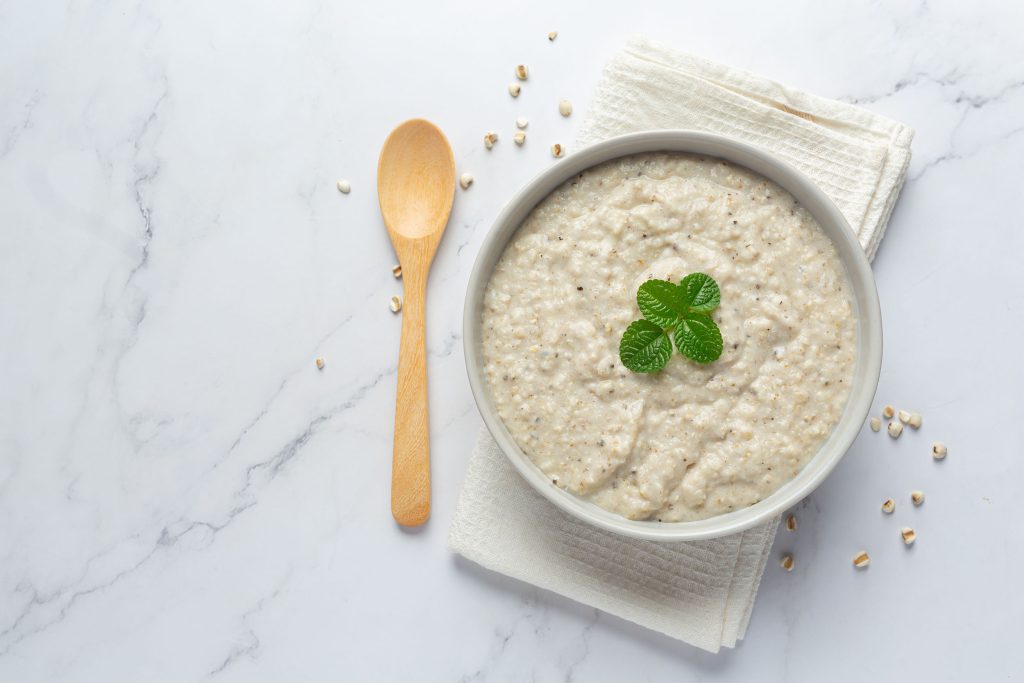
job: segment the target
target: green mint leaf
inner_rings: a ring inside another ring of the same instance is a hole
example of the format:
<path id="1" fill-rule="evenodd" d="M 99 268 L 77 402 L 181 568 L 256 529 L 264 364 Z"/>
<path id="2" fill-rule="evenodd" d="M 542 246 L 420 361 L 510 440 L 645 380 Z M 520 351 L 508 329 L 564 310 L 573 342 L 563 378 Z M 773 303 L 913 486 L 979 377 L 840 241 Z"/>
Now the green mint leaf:
<path id="1" fill-rule="evenodd" d="M 703 273 L 692 273 L 682 279 L 680 286 L 685 293 L 685 303 L 691 311 L 709 313 L 719 306 L 721 297 L 719 285 L 711 277 Z"/>
<path id="2" fill-rule="evenodd" d="M 637 303 L 641 312 L 646 319 L 662 328 L 667 328 L 673 326 L 680 314 L 685 313 L 687 309 L 683 291 L 679 286 L 664 280 L 652 279 L 641 284 L 637 293 Z"/>
<path id="3" fill-rule="evenodd" d="M 672 346 L 667 333 L 663 328 L 648 320 L 638 320 L 631 323 L 624 332 L 620 342 L 619 354 L 623 365 L 633 372 L 645 373 L 656 372 L 660 370 L 665 366 L 672 354 Z"/>
<path id="4" fill-rule="evenodd" d="M 709 314 L 720 305 L 721 291 L 714 279 L 703 273 L 693 273 L 683 278 L 678 286 L 664 280 L 651 279 L 641 284 L 637 293 L 637 304 L 644 317 L 630 324 L 621 337 L 619 352 L 622 364 L 633 372 L 648 373 L 660 371 L 671 358 L 673 343 L 681 354 L 701 364 L 711 363 L 719 358 L 723 349 L 723 341 L 720 329 Z"/>
<path id="5" fill-rule="evenodd" d="M 689 312 L 682 317 L 674 332 L 674 339 L 676 347 L 682 354 L 695 361 L 702 364 L 711 363 L 720 357 L 723 347 L 723 341 L 720 330 L 710 316 L 705 313 Z"/>

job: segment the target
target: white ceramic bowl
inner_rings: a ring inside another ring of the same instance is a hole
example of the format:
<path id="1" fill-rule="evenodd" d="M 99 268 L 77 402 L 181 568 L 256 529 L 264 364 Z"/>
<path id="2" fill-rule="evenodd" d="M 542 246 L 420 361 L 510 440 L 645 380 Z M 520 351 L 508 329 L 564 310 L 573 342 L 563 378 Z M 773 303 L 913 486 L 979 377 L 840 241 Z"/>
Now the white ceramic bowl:
<path id="1" fill-rule="evenodd" d="M 604 141 L 570 155 L 536 177 L 506 205 L 483 242 L 470 277 L 464 311 L 464 350 L 470 385 L 485 424 L 499 446 L 526 481 L 558 508 L 592 525 L 628 536 L 661 541 L 681 541 L 718 537 L 739 532 L 769 520 L 810 494 L 838 463 L 856 437 L 868 413 L 878 382 L 882 352 L 881 318 L 877 293 L 870 266 L 847 221 L 825 194 L 797 170 L 760 149 L 731 139 L 699 132 L 666 130 L 631 134 Z M 721 158 L 756 172 L 785 188 L 810 212 L 834 244 L 850 280 L 855 314 L 858 320 L 856 366 L 849 398 L 839 421 L 821 448 L 795 478 L 753 506 L 704 520 L 669 523 L 630 520 L 585 501 L 554 485 L 521 451 L 496 412 L 484 375 L 481 345 L 481 316 L 483 296 L 492 271 L 508 242 L 532 209 L 561 184 L 583 171 L 611 159 L 638 153 L 659 151 L 682 152 Z"/>

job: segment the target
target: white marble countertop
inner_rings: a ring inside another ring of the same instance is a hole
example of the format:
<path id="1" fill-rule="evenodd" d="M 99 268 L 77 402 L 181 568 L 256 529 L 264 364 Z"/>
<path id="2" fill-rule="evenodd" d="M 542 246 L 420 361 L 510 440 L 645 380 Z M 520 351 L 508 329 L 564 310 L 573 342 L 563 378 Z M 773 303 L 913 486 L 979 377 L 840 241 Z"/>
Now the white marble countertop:
<path id="1" fill-rule="evenodd" d="M 1020 359 L 1024 285 L 1021 183 L 1024 172 L 1024 19 L 1019 3 L 769 3 L 635 4 L 595 13 L 592 3 L 328 3 L 306 0 L 266 10 L 212 3 L 1 4 L 0 11 L 0 650 L 1 681 L 376 680 L 889 680 L 913 670 L 919 680 L 1009 680 L 1024 671 L 1024 650 L 1017 641 L 1024 601 L 1014 583 L 1024 556 L 1012 495 L 1024 480 L 1024 366 Z M 477 247 L 504 200 L 552 160 L 547 145 L 571 142 L 604 61 L 633 31 L 897 118 L 917 128 L 911 174 L 875 264 L 884 313 L 886 352 L 878 400 L 921 410 L 926 426 L 896 442 L 867 430 L 828 481 L 800 508 L 797 534 L 780 531 L 773 557 L 792 550 L 798 567 L 788 575 L 769 563 L 745 642 L 714 656 L 452 558 L 444 541 L 478 420 L 464 374 L 460 330 L 463 291 Z M 428 333 L 434 492 L 433 518 L 420 533 L 403 533 L 389 518 L 390 453 L 399 318 L 388 311 L 394 257 L 378 215 L 374 176 L 379 146 L 392 126 L 413 115 L 433 119 L 449 134 L 460 170 L 474 173 L 476 184 L 458 197 L 429 285 Z M 531 65 L 530 86 L 514 101 L 504 91 L 518 61 Z M 532 120 L 525 148 L 511 145 L 512 120 L 520 114 Z M 849 558 L 863 546 L 874 558 L 868 572 L 853 572 Z M 950 457 L 938 465 L 927 455 L 933 438 L 949 443 Z M 485 153 L 480 136 L 492 127 L 505 135 L 498 148 Z M 896 532 L 906 522 L 920 535 L 908 552 Z M 888 495 L 899 501 L 895 518 L 882 517 L 877 506 Z M 577 111 L 565 120 L 555 110 L 559 98 L 571 98 Z M 928 494 L 919 510 L 906 500 L 916 487 Z M 351 179 L 351 195 L 336 192 L 338 178 Z"/>

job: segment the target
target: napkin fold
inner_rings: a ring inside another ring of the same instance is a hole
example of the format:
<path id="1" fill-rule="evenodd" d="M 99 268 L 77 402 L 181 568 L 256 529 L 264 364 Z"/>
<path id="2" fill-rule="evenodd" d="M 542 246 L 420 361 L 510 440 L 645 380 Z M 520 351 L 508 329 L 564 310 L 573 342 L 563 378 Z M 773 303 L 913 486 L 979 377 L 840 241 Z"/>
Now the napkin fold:
<path id="1" fill-rule="evenodd" d="M 711 652 L 735 645 L 745 634 L 756 595 L 779 520 L 725 538 L 683 543 L 665 543 L 625 538 L 587 525 L 561 512 L 523 481 L 486 430 L 482 428 L 469 462 L 449 540 L 451 550 L 487 568 L 568 597 Z M 800 170 L 822 188 L 847 218 L 869 258 L 873 258 L 906 175 L 913 129 L 855 106 L 802 92 L 743 71 L 671 50 L 643 38 L 634 38 L 607 64 L 576 144 L 577 148 L 624 133 L 658 129 L 692 129 L 730 136 L 762 147 Z"/>

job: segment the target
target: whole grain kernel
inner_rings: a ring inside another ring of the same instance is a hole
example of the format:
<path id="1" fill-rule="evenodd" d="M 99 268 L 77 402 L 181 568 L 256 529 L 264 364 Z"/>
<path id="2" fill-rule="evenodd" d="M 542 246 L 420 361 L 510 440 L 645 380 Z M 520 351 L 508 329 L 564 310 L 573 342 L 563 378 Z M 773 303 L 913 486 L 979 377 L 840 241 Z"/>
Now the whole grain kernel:
<path id="1" fill-rule="evenodd" d="M 786 571 L 792 571 L 794 565 L 794 561 L 792 555 L 788 554 L 784 554 L 780 561 L 780 566 Z"/>
<path id="2" fill-rule="evenodd" d="M 571 115 L 572 111 L 572 103 L 568 100 L 564 99 L 560 101 L 558 106 L 559 112 L 563 117 L 567 117 Z"/>
<path id="3" fill-rule="evenodd" d="M 351 183 L 347 180 L 338 180 L 336 184 L 338 191 L 344 194 L 350 193 L 351 189 Z"/>
<path id="4" fill-rule="evenodd" d="M 469 188 L 473 183 L 474 179 L 472 175 L 468 173 L 464 173 L 460 175 L 459 183 L 461 188 L 465 190 Z"/>
<path id="5" fill-rule="evenodd" d="M 552 31 L 547 34 L 547 36 L 548 40 L 553 42 L 557 37 L 558 33 L 556 31 Z"/>
<path id="6" fill-rule="evenodd" d="M 553 157 L 558 158 L 562 157 L 564 153 L 564 149 L 562 145 L 557 143 L 551 146 L 551 152 Z"/>
<path id="7" fill-rule="evenodd" d="M 870 426 L 871 430 L 875 432 L 879 432 L 881 427 L 881 420 L 877 417 L 872 417 L 870 420 Z"/>
<path id="8" fill-rule="evenodd" d="M 891 419 L 895 414 L 895 408 L 891 405 L 886 405 L 883 409 L 882 415 L 886 419 Z"/>
<path id="9" fill-rule="evenodd" d="M 905 424 L 910 421 L 911 414 L 907 411 L 903 410 L 899 410 L 897 415 L 900 422 Z"/>
<path id="10" fill-rule="evenodd" d="M 882 511 L 887 514 L 893 513 L 895 508 L 895 501 L 891 498 L 884 500 L 881 506 Z"/>
<path id="11" fill-rule="evenodd" d="M 922 491 L 916 490 L 911 493 L 911 499 L 914 505 L 919 506 L 924 503 L 925 495 Z"/>
<path id="12" fill-rule="evenodd" d="M 939 460 L 944 459 L 947 454 L 947 447 L 943 443 L 939 442 L 934 442 L 932 448 L 932 454 L 934 459 Z"/>
<path id="13" fill-rule="evenodd" d="M 796 531 L 797 527 L 797 520 L 795 515 L 791 514 L 786 517 L 786 527 L 788 531 Z"/>
<path id="14" fill-rule="evenodd" d="M 516 83 L 510 83 L 508 86 L 508 91 L 511 97 L 515 98 L 519 96 L 521 92 L 521 88 L 520 84 Z"/>
<path id="15" fill-rule="evenodd" d="M 513 138 L 516 145 L 521 146 L 525 143 L 526 139 L 526 133 L 520 130 L 515 133 Z"/>
<path id="16" fill-rule="evenodd" d="M 903 527 L 900 531 L 901 537 L 903 538 L 904 544 L 909 546 L 915 542 L 916 538 L 916 533 L 912 528 L 908 527 Z"/>
<path id="17" fill-rule="evenodd" d="M 529 123 L 528 119 L 522 117 L 516 118 L 515 124 L 518 129 L 524 130 L 528 127 Z"/>
<path id="18" fill-rule="evenodd" d="M 402 278 L 402 269 L 401 265 L 397 264 L 392 267 L 392 273 L 395 278 Z"/>
<path id="19" fill-rule="evenodd" d="M 855 555 L 853 559 L 853 565 L 857 568 L 865 568 L 869 565 L 870 561 L 870 557 L 866 551 L 861 551 Z"/>
<path id="20" fill-rule="evenodd" d="M 524 81 L 528 78 L 528 66 L 520 64 L 515 67 L 515 75 L 519 80 Z"/>
<path id="21" fill-rule="evenodd" d="M 498 133 L 491 131 L 485 134 L 484 139 L 484 143 L 487 150 L 491 149 L 498 140 Z"/>
<path id="22" fill-rule="evenodd" d="M 399 312 L 402 307 L 402 302 L 399 296 L 395 295 L 390 298 L 389 306 L 391 311 L 395 313 Z"/>
<path id="23" fill-rule="evenodd" d="M 318 370 L 323 370 L 325 366 L 325 360 L 323 356 L 315 358 L 315 364 Z"/>
<path id="24" fill-rule="evenodd" d="M 908 421 L 909 426 L 915 429 L 919 429 L 922 424 L 922 416 L 918 413 L 912 413 Z"/>
<path id="25" fill-rule="evenodd" d="M 887 431 L 890 436 L 895 439 L 899 437 L 903 430 L 903 423 L 896 421 L 891 421 L 888 425 Z"/>

